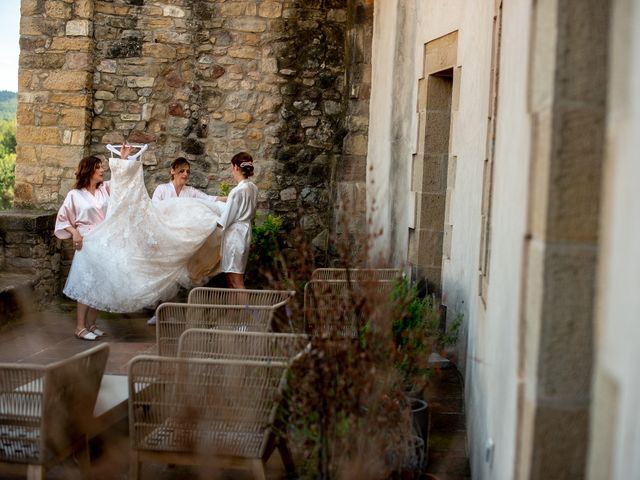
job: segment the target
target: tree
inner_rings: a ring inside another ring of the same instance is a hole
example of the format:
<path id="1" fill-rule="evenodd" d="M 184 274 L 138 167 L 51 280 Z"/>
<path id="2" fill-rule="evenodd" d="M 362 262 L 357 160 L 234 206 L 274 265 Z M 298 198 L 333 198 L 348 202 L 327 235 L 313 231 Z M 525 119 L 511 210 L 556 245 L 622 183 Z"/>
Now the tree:
<path id="1" fill-rule="evenodd" d="M 0 120 L 0 155 L 3 156 L 16 153 L 16 124 L 15 120 Z"/>
<path id="2" fill-rule="evenodd" d="M 0 123 L 0 209 L 4 209 L 11 208 L 13 204 L 15 175 L 16 149 L 16 124 L 15 120 L 2 120 Z"/>

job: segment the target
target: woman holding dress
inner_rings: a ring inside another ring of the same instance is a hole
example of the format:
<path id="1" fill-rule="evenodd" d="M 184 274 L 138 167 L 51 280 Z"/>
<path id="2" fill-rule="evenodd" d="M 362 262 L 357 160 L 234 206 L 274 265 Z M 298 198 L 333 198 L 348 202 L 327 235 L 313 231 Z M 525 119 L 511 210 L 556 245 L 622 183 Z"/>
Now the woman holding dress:
<path id="1" fill-rule="evenodd" d="M 105 219 L 111 191 L 109 182 L 104 182 L 104 167 L 101 159 L 95 156 L 89 156 L 82 159 L 79 163 L 77 171 L 75 188 L 69 191 L 57 215 L 55 229 L 55 235 L 61 239 L 73 239 L 74 250 L 79 251 L 83 248 L 84 237 Z M 106 334 L 96 326 L 97 310 L 78 301 L 77 308 L 75 335 L 79 339 L 94 341 Z M 130 147 L 124 147 L 120 153 L 124 156 L 128 156 L 131 151 Z"/>
<path id="2" fill-rule="evenodd" d="M 230 288 L 244 288 L 244 274 L 248 258 L 251 239 L 251 226 L 256 213 L 258 189 L 255 184 L 247 179 L 253 175 L 254 168 L 252 156 L 245 152 L 240 152 L 231 159 L 232 167 L 232 174 L 238 185 L 232 189 L 228 196 L 225 208 L 218 223 L 223 233 L 221 251 L 221 271 L 225 272 L 227 283 Z"/>
<path id="3" fill-rule="evenodd" d="M 158 185 L 154 191 L 152 198 L 154 203 L 170 198 L 199 198 L 205 200 L 210 200 L 215 201 L 219 200 L 224 201 L 224 197 L 220 197 L 208 195 L 193 187 L 186 185 L 190 175 L 190 163 L 185 157 L 178 157 L 171 163 L 170 170 L 170 182 Z"/>
<path id="4" fill-rule="evenodd" d="M 183 157 L 178 157 L 170 164 L 170 182 L 158 185 L 154 191 L 152 198 L 152 202 L 156 205 L 161 201 L 172 198 L 198 198 L 207 201 L 226 201 L 226 197 L 220 197 L 207 194 L 187 184 L 190 174 L 191 167 L 189 161 Z M 154 315 L 148 319 L 147 323 L 152 326 L 156 324 L 156 316 Z"/>
<path id="5" fill-rule="evenodd" d="M 89 174 L 88 190 L 79 188 L 69 194 L 68 201 L 61 209 L 56 235 L 64 237 L 74 236 L 72 226 L 82 238 L 76 238 L 76 250 L 64 290 L 66 296 L 78 302 L 78 318 L 76 331 L 79 338 L 93 340 L 97 332 L 89 330 L 95 323 L 96 310 L 120 313 L 138 311 L 174 297 L 179 286 L 188 287 L 194 283 L 190 268 L 191 260 L 216 229 L 224 204 L 196 198 L 172 198 L 153 204 L 145 186 L 142 162 L 137 159 L 144 150 L 144 145 L 138 153 L 130 156 L 126 146 L 119 151 L 121 158 L 109 158 L 111 177 L 109 185 L 99 185 L 102 180 L 101 164 L 97 159 L 88 170 Z M 220 251 L 221 233 L 210 242 L 212 251 Z M 94 212 L 89 222 L 76 220 L 87 216 L 86 211 Z M 97 206 L 95 197 L 101 194 L 103 202 Z M 77 198 L 85 200 L 81 206 Z M 107 200 L 108 210 L 105 216 Z"/>

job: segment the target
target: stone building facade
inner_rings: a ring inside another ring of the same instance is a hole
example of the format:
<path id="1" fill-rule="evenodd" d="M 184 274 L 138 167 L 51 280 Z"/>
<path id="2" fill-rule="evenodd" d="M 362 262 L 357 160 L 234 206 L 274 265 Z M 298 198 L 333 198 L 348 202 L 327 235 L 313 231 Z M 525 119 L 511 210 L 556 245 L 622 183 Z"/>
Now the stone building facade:
<path id="1" fill-rule="evenodd" d="M 192 161 L 191 184 L 213 195 L 219 192 L 220 181 L 231 181 L 230 159 L 237 151 L 249 151 L 255 158 L 260 211 L 274 213 L 284 218 L 284 232 L 302 227 L 320 262 L 328 262 L 333 235 L 354 234 L 364 226 L 364 196 L 372 19 L 372 4 L 364 0 L 166 0 L 22 0 L 17 131 L 16 208 L 56 210 L 74 183 L 74 173 L 79 159 L 88 154 L 108 155 L 104 144 L 147 143 L 151 146 L 143 158 L 146 185 L 151 193 L 157 184 L 168 181 L 168 164 L 179 155 Z M 349 205 L 347 227 L 339 218 L 337 205 Z"/>
<path id="2" fill-rule="evenodd" d="M 457 353 L 465 377 L 468 447 L 474 479 L 639 479 L 640 391 L 637 375 L 640 304 L 640 216 L 637 211 L 640 98 L 640 7 L 633 0 L 557 0 L 510 2 L 503 0 L 169 0 L 22 0 L 20 78 L 18 114 L 17 206 L 55 210 L 71 186 L 76 162 L 87 153 L 103 153 L 106 142 L 149 142 L 152 148 L 144 160 L 149 190 L 166 178 L 167 162 L 181 153 L 193 161 L 193 184 L 214 194 L 228 175 L 229 158 L 236 150 L 250 150 L 259 161 L 260 208 L 284 216 L 288 231 L 301 225 L 320 253 L 330 251 L 332 234 L 342 235 L 357 250 L 356 235 L 367 229 L 374 242 L 369 258 L 404 268 L 412 277 L 430 280 L 452 315 L 465 315 Z M 60 268 L 59 246 L 41 236 L 51 225 L 34 210 L 1 214 L 2 270 L 40 270 L 43 290 Z"/>
<path id="3" fill-rule="evenodd" d="M 473 479 L 640 479 L 640 463 L 629 453 L 640 451 L 638 360 L 640 260 L 637 189 L 640 178 L 637 158 L 640 103 L 640 38 L 637 27 L 640 17 L 638 2 L 627 0 L 555 0 L 514 2 L 503 0 L 391 0 L 375 3 L 368 159 L 367 203 L 381 205 L 372 216 L 372 229 L 384 231 L 377 239 L 374 251 L 416 278 L 425 278 L 440 292 L 448 314 L 465 316 L 457 354 L 465 378 L 468 448 Z"/>

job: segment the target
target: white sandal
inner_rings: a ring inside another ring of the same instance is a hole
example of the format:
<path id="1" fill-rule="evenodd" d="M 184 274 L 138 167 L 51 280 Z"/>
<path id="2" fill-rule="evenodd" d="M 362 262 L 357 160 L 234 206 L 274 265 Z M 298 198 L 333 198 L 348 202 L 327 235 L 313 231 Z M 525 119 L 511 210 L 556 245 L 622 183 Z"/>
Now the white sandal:
<path id="1" fill-rule="evenodd" d="M 100 337 L 107 335 L 105 334 L 107 333 L 98 328 L 96 324 L 94 324 L 88 328 L 89 332 L 93 333 L 95 336 Z"/>
<path id="2" fill-rule="evenodd" d="M 99 337 L 95 334 L 85 328 L 83 328 L 83 329 L 74 333 L 76 338 L 83 340 L 92 341 L 97 341 Z"/>

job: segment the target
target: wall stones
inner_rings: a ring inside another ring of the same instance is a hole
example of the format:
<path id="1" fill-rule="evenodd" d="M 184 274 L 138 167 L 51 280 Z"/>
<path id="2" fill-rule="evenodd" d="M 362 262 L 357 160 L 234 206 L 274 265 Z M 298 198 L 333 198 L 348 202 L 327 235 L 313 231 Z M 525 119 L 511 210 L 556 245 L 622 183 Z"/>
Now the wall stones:
<path id="1" fill-rule="evenodd" d="M 365 55 L 350 55 L 355 29 L 360 40 L 371 21 L 361 0 L 265 0 L 257 2 L 234 0 L 175 0 L 166 3 L 137 0 L 83 0 L 74 2 L 22 0 L 20 91 L 18 113 L 18 165 L 36 165 L 35 169 L 18 168 L 17 204 L 57 209 L 72 183 L 76 163 L 86 153 L 105 155 L 104 144 L 127 141 L 151 144 L 143 159 L 148 189 L 168 180 L 167 164 L 178 155 L 192 160 L 193 183 L 210 193 L 219 193 L 219 181 L 231 181 L 229 159 L 240 150 L 248 150 L 256 159 L 256 182 L 260 189 L 259 208 L 283 216 L 288 231 L 304 224 L 308 238 L 327 239 L 333 227 L 333 183 L 342 181 L 335 163 L 358 161 L 366 154 L 366 106 L 353 107 L 369 98 L 348 96 L 350 85 L 359 92 Z M 45 145 L 61 149 L 42 151 Z"/>
<path id="2" fill-rule="evenodd" d="M 67 187 L 79 158 L 86 152 L 87 127 L 90 113 L 93 60 L 91 36 L 93 30 L 91 21 L 92 9 L 87 0 L 73 3 L 60 1 L 36 2 L 26 0 L 22 2 L 20 69 L 19 73 L 18 120 L 17 137 L 19 144 L 17 151 L 16 206 L 56 207 L 66 191 L 60 192 L 62 186 Z"/>
<path id="3" fill-rule="evenodd" d="M 14 211 L 0 211 L 0 270 L 30 275 L 33 280 L 33 285 L 35 296 L 31 299 L 37 303 L 44 303 L 58 293 L 59 289 L 58 285 L 61 262 L 61 256 L 59 252 L 59 242 L 52 234 L 55 222 L 55 217 L 51 212 L 35 211 Z"/>

